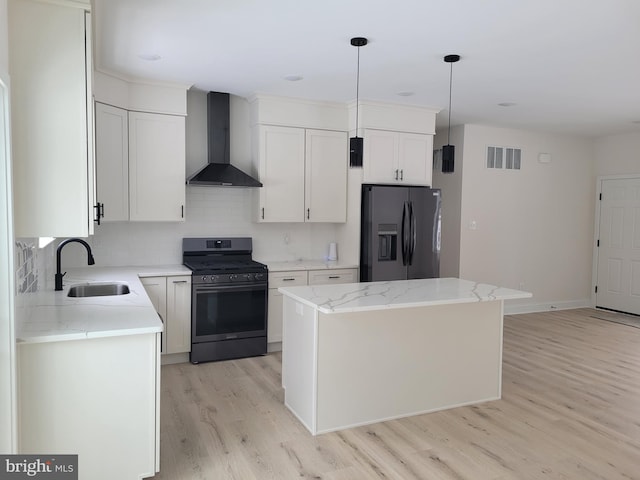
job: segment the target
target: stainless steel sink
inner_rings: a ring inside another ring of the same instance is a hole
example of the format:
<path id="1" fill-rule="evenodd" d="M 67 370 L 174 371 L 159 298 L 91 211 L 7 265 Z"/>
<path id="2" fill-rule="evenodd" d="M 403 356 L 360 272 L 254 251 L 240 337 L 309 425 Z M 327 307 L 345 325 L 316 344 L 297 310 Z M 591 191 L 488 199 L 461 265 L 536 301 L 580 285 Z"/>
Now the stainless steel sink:
<path id="1" fill-rule="evenodd" d="M 68 297 L 87 297 L 102 296 L 125 295 L 130 293 L 130 289 L 126 283 L 88 283 L 86 284 L 82 284 L 71 286 L 67 295 Z"/>

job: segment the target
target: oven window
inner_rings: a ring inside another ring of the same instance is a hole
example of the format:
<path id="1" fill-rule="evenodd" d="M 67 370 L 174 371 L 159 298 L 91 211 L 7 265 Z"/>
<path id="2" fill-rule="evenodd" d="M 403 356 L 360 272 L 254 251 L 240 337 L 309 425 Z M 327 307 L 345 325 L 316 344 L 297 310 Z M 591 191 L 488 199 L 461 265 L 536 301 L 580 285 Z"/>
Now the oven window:
<path id="1" fill-rule="evenodd" d="M 225 335 L 266 330 L 266 288 L 237 288 L 222 289 L 213 291 L 198 291 L 195 296 L 195 333 L 196 337 L 215 335 Z"/>

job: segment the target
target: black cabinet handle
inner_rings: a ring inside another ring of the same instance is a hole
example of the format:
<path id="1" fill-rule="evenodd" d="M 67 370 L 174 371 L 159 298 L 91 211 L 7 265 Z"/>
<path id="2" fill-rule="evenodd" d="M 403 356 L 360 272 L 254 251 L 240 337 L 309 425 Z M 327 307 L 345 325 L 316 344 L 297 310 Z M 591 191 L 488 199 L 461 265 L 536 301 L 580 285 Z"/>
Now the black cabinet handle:
<path id="1" fill-rule="evenodd" d="M 310 219 L 310 210 L 311 209 L 307 208 L 307 219 Z"/>
<path id="2" fill-rule="evenodd" d="M 96 225 L 101 225 L 101 223 L 100 218 L 104 216 L 104 205 L 99 202 L 98 202 L 94 205 L 95 215 L 94 222 L 98 224 Z M 102 211 L 102 216 L 101 214 Z"/>
<path id="3" fill-rule="evenodd" d="M 261 212 L 261 218 L 263 219 L 265 218 L 264 213 L 264 207 L 262 207 Z"/>

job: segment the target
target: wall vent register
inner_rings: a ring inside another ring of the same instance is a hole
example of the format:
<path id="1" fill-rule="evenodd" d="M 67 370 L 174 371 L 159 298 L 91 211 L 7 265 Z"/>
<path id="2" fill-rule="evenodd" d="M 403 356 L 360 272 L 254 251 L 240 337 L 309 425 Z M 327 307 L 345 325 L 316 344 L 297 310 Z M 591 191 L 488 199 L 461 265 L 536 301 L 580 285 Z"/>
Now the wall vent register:
<path id="1" fill-rule="evenodd" d="M 521 149 L 512 147 L 492 146 L 487 146 L 486 167 L 492 169 L 504 169 L 521 170 Z"/>

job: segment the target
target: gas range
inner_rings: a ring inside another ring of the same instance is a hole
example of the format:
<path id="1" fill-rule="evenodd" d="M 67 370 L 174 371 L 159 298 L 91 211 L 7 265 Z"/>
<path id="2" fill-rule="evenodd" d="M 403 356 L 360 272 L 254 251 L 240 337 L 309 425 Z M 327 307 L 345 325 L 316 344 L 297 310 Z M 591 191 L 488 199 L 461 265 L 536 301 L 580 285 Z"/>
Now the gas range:
<path id="1" fill-rule="evenodd" d="M 251 238 L 243 237 L 239 238 L 183 238 L 183 264 L 193 272 L 192 282 L 198 284 L 225 284 L 266 282 L 268 277 L 268 270 L 266 265 L 251 259 L 252 243 Z"/>
<path id="2" fill-rule="evenodd" d="M 268 270 L 266 265 L 252 260 L 252 239 L 247 237 L 226 238 L 183 238 L 183 264 L 192 270 L 192 337 L 190 359 L 192 363 L 197 363 L 266 354 Z"/>

